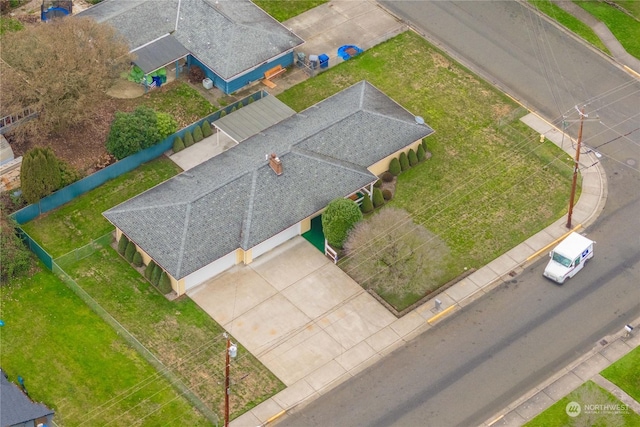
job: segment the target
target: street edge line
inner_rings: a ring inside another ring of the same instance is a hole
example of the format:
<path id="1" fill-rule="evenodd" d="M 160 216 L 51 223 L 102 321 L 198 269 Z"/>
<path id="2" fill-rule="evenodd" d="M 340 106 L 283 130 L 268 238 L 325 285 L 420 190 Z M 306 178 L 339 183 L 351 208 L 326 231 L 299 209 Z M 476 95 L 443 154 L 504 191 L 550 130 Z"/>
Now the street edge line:
<path id="1" fill-rule="evenodd" d="M 626 65 L 623 65 L 623 68 L 629 73 L 633 75 L 637 78 L 640 78 L 640 73 L 637 72 L 631 68 Z"/>
<path id="2" fill-rule="evenodd" d="M 578 225 L 569 231 L 564 234 L 560 237 L 528 257 L 526 258 L 525 262 L 528 262 L 537 257 L 542 253 L 548 251 L 551 247 L 555 245 L 560 241 L 564 239 L 570 234 L 573 232 L 577 231 L 578 229 L 582 228 L 582 224 L 578 224 Z"/>

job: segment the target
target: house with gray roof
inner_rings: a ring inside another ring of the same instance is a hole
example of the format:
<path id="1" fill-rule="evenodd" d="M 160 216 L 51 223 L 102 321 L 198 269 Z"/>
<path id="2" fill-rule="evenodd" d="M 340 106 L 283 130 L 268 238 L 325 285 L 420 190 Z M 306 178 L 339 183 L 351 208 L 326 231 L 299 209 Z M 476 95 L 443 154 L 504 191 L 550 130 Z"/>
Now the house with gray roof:
<path id="1" fill-rule="evenodd" d="M 5 427 L 35 427 L 39 425 L 52 425 L 52 419 L 55 412 L 42 404 L 33 402 L 18 386 L 7 379 L 4 372 L 0 369 L 0 426 Z"/>
<path id="2" fill-rule="evenodd" d="M 127 41 L 132 53 L 136 56 L 135 62 L 146 75 L 186 57 L 187 66 L 200 66 L 213 84 L 227 94 L 234 92 L 254 81 L 262 79 L 266 71 L 278 66 L 287 67 L 293 63 L 293 50 L 304 43 L 302 39 L 278 22 L 249 0 L 104 0 L 96 5 L 81 12 L 76 16 L 94 18 L 97 22 L 111 24 Z"/>
<path id="3" fill-rule="evenodd" d="M 331 200 L 365 192 L 371 194 L 378 175 L 387 170 L 391 159 L 418 146 L 423 138 L 435 131 L 365 80 L 354 85 L 244 140 L 234 147 L 107 211 L 103 214 L 116 228 L 118 240 L 123 235 L 136 244 L 146 265 L 151 259 L 170 276 L 173 288 L 179 295 L 238 263 L 246 264 L 289 239 L 310 230 L 312 218 L 319 215 Z"/>

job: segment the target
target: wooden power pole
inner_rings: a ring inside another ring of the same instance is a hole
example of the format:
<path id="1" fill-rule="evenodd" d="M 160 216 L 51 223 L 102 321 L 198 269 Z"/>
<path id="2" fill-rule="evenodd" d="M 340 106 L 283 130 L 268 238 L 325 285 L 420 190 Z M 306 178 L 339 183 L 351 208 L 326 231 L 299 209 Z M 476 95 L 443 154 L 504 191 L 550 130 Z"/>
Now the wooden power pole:
<path id="1" fill-rule="evenodd" d="M 580 117 L 580 124 L 576 148 L 576 151 L 574 163 L 574 170 L 570 198 L 568 210 L 568 217 L 566 227 L 570 229 L 572 228 L 572 215 L 578 176 L 579 166 L 579 160 L 581 148 L 581 144 L 583 128 L 584 117 L 589 117 L 584 114 L 584 107 L 579 111 Z"/>

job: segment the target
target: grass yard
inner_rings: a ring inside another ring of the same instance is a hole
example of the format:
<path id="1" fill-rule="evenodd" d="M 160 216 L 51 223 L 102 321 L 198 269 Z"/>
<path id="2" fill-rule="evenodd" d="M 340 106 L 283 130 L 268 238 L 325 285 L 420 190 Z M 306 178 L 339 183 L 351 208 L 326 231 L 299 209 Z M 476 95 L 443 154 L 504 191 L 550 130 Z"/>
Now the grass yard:
<path id="1" fill-rule="evenodd" d="M 609 392 L 601 388 L 592 381 L 588 381 L 578 388 L 524 425 L 526 427 L 571 426 L 636 426 L 640 425 L 640 416 L 630 409 L 626 411 L 612 411 L 608 413 L 604 411 L 590 410 L 585 405 L 625 405 Z M 571 402 L 575 402 L 581 405 L 581 413 L 575 417 L 569 417 L 566 410 L 567 406 Z"/>
<path id="2" fill-rule="evenodd" d="M 212 104 L 208 101 L 195 89 L 184 82 L 180 81 L 175 81 L 165 86 L 151 91 L 145 96 L 141 98 L 132 100 L 137 105 L 145 105 L 152 108 L 157 111 L 167 113 L 176 119 L 179 128 L 183 128 L 200 119 L 207 116 L 217 110 Z"/>
<path id="3" fill-rule="evenodd" d="M 605 53 L 610 54 L 609 51 L 597 35 L 589 26 L 551 2 L 551 0 L 529 0 L 529 3 L 541 12 L 553 19 L 589 43 Z"/>
<path id="4" fill-rule="evenodd" d="M 366 79 L 414 114 L 422 116 L 437 133 L 427 138 L 427 147 L 434 154 L 431 159 L 400 175 L 395 197 L 389 205 L 407 210 L 415 221 L 445 242 L 452 255 L 446 265 L 436 267 L 442 271 L 436 287 L 464 273 L 465 268 L 480 267 L 512 248 L 554 221 L 566 212 L 572 175 L 572 160 L 551 142 L 540 143 L 537 134 L 517 120 L 526 112 L 511 100 L 460 66 L 412 32 L 406 32 L 287 91 L 278 97 L 297 112 L 362 79 Z M 413 303 L 412 299 L 384 295 L 398 311 Z M 425 287 L 433 287 L 433 283 L 425 283 Z"/>
<path id="5" fill-rule="evenodd" d="M 122 175 L 87 193 L 77 198 L 73 201 L 32 221 L 23 225 L 22 228 L 55 258 L 87 244 L 97 238 L 114 230 L 113 226 L 102 216 L 102 212 L 178 174 L 181 170 L 177 165 L 167 158 L 161 157 L 153 161 L 149 162 L 130 172 Z"/>
<path id="6" fill-rule="evenodd" d="M 170 420 L 180 420 L 181 425 L 205 426 L 209 424 L 167 381 L 63 283 L 52 273 L 44 269 L 31 277 L 20 279 L 0 288 L 2 303 L 2 318 L 5 323 L 1 333 L 2 367 L 15 384 L 18 374 L 24 378 L 26 387 L 33 399 L 44 403 L 55 410 L 56 425 L 77 426 L 81 424 L 122 426 L 141 425 L 163 425 Z"/>
<path id="7" fill-rule="evenodd" d="M 637 58 L 640 58 L 640 22 L 639 20 L 604 2 L 598 1 L 580 1 L 575 3 L 577 4 L 606 25 L 626 50 L 630 54 Z"/>
<path id="8" fill-rule="evenodd" d="M 327 3 L 329 0 L 298 0 L 294 1 L 288 0 L 257 0 L 253 2 L 278 21 L 282 22 L 299 15 L 322 4 Z"/>
<path id="9" fill-rule="evenodd" d="M 640 347 L 636 347 L 635 349 L 619 360 L 601 372 L 601 375 L 614 383 L 637 401 L 640 401 L 640 376 L 639 372 L 640 362 Z"/>
<path id="10" fill-rule="evenodd" d="M 105 309 L 162 362 L 171 368 L 208 407 L 222 415 L 224 400 L 224 371 L 226 340 L 222 337 L 223 329 L 190 299 L 186 297 L 173 301 L 168 301 L 122 258 L 110 247 L 94 253 L 90 256 L 66 268 L 66 272 Z M 234 359 L 231 374 L 233 393 L 230 404 L 232 418 L 245 412 L 282 389 L 284 385 L 267 370 L 248 352 L 239 346 L 238 357 Z"/>
<path id="11" fill-rule="evenodd" d="M 636 0 L 613 0 L 613 4 L 614 3 L 621 7 L 627 12 L 633 16 L 640 21 L 640 2 Z"/>

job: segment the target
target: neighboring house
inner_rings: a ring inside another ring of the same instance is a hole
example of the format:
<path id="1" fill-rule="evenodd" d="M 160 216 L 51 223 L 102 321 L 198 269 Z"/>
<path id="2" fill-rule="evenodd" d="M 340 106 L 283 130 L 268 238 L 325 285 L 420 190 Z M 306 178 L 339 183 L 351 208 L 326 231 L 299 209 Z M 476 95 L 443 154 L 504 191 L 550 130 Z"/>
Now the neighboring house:
<path id="1" fill-rule="evenodd" d="M 187 66 L 196 65 L 201 67 L 213 84 L 227 94 L 235 92 L 252 82 L 264 78 L 265 72 L 277 66 L 287 67 L 293 63 L 293 49 L 303 44 L 303 40 L 248 0 L 104 0 L 76 16 L 94 18 L 97 22 L 110 24 L 124 36 L 136 58 L 134 62 L 146 75 L 186 57 Z"/>
<path id="2" fill-rule="evenodd" d="M 0 427 L 23 427 L 52 426 L 52 420 L 54 412 L 42 404 L 33 402 L 17 385 L 7 380 L 4 372 L 0 369 Z"/>
<path id="3" fill-rule="evenodd" d="M 266 129 L 217 156 L 103 213 L 116 228 L 117 240 L 124 233 L 138 248 L 146 265 L 152 259 L 167 272 L 178 295 L 241 262 L 246 264 L 289 239 L 310 230 L 312 219 L 320 214 L 330 200 L 365 192 L 370 194 L 378 175 L 386 171 L 392 158 L 412 148 L 416 150 L 422 139 L 435 131 L 366 81 L 362 81 L 309 108 Z M 274 153 L 278 158 L 268 160 L 264 157 Z"/>

